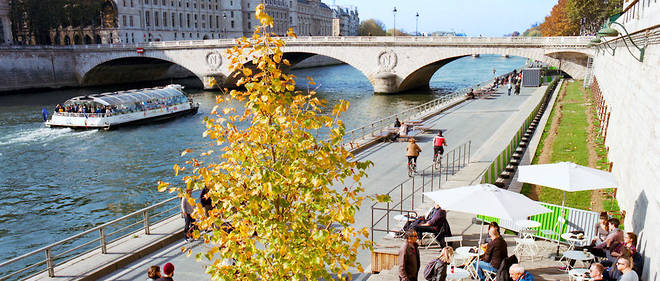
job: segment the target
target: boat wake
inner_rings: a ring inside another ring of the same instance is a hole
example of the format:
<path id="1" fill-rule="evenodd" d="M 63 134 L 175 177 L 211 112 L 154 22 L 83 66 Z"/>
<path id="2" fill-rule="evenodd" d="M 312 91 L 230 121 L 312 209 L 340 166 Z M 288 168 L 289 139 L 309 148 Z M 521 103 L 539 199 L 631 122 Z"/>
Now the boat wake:
<path id="1" fill-rule="evenodd" d="M 93 134 L 99 130 L 75 131 L 69 128 L 50 128 L 42 127 L 40 128 L 34 128 L 26 129 L 13 133 L 8 134 L 0 137 L 0 146 L 19 144 L 30 144 L 48 142 L 64 137 L 84 137 Z"/>

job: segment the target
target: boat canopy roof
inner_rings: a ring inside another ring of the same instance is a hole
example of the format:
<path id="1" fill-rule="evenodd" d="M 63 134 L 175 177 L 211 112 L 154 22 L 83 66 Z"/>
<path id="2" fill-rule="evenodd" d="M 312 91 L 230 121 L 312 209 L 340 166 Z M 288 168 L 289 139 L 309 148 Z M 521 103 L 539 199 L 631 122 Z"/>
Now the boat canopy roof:
<path id="1" fill-rule="evenodd" d="M 80 96 L 69 99 L 66 103 L 96 102 L 105 105 L 133 104 L 133 103 L 157 99 L 167 98 L 185 95 L 182 91 L 182 86 L 178 85 L 168 85 L 168 86 L 156 88 L 150 88 L 135 90 L 124 91 L 105 93 L 86 96 Z"/>

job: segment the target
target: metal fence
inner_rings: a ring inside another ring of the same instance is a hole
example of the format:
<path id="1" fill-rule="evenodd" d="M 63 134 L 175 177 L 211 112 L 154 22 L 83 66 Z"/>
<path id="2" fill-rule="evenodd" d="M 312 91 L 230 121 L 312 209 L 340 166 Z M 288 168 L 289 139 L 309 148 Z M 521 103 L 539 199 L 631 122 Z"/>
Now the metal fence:
<path id="1" fill-rule="evenodd" d="M 595 236 L 595 226 L 599 217 L 599 213 L 591 211 L 578 209 L 551 204 L 543 202 L 537 202 L 553 211 L 548 213 L 536 215 L 529 218 L 530 220 L 539 222 L 541 226 L 535 229 L 536 233 L 531 233 L 534 237 L 550 240 L 556 240 L 561 238 L 557 235 L 545 235 L 541 230 L 551 230 L 557 233 L 565 233 L 573 231 L 584 231 L 585 240 L 590 242 Z M 524 217 L 517 218 L 510 220 L 479 216 L 487 222 L 495 221 L 502 227 L 516 232 L 520 232 L 521 228 L 515 224 L 516 221 L 528 219 Z M 567 222 L 559 230 L 558 218 L 562 213 Z"/>
<path id="2" fill-rule="evenodd" d="M 448 180 L 449 175 L 453 175 L 461 169 L 465 167 L 470 162 L 471 148 L 471 141 L 468 141 L 445 153 L 439 165 L 433 164 L 423 169 L 417 174 L 396 185 L 385 194 L 390 197 L 390 201 L 374 203 L 371 207 L 371 240 L 374 241 L 374 236 L 375 232 L 382 232 L 389 233 L 394 231 L 398 231 L 397 223 L 394 219 L 395 213 L 401 215 L 405 214 L 409 215 L 414 213 L 416 216 L 420 210 L 415 210 L 425 202 L 423 192 L 438 190 L 442 187 L 442 182 Z M 420 197 L 417 201 L 416 194 Z"/>
<path id="3" fill-rule="evenodd" d="M 509 163 L 519 144 L 528 129 L 534 118 L 538 113 L 546 108 L 548 102 L 558 83 L 559 79 L 554 79 L 546 90 L 544 96 L 537 106 L 532 110 L 510 142 L 485 171 L 481 181 L 483 183 L 487 183 L 494 184 L 499 176 Z"/>
<path id="4" fill-rule="evenodd" d="M 54 276 L 54 269 L 58 264 L 62 264 L 86 252 L 100 249 L 105 255 L 108 245 L 120 239 L 139 232 L 149 235 L 151 226 L 172 217 L 179 212 L 179 200 L 176 196 L 151 206 L 141 209 L 122 217 L 95 227 L 70 237 L 17 257 L 0 263 L 0 280 L 15 279 L 23 279 L 47 271 L 50 278 Z"/>

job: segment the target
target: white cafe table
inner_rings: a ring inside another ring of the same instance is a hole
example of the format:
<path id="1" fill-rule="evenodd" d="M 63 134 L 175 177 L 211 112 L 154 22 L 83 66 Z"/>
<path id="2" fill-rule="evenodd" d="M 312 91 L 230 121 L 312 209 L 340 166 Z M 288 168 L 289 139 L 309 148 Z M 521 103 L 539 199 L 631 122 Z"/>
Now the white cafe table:
<path id="1" fill-rule="evenodd" d="M 579 243 L 583 243 L 587 242 L 587 240 L 584 236 L 582 239 L 578 238 L 575 234 L 569 232 L 567 233 L 563 233 L 561 236 L 562 239 L 566 240 L 569 244 L 568 251 L 573 250 L 575 249 L 575 245 Z"/>
<path id="2" fill-rule="evenodd" d="M 569 278 L 569 280 L 581 281 L 590 280 L 585 274 L 589 272 L 589 269 L 583 268 L 574 268 L 576 269 L 572 269 L 568 272 Z"/>
<path id="3" fill-rule="evenodd" d="M 536 221 L 530 220 L 520 220 L 515 222 L 516 225 L 521 228 L 521 238 L 531 238 L 532 236 L 530 232 L 531 228 L 536 228 L 541 226 L 541 223 Z"/>
<path id="4" fill-rule="evenodd" d="M 470 273 L 466 270 L 461 268 L 454 267 L 454 271 L 452 274 L 451 270 L 451 266 L 447 266 L 447 274 L 446 279 L 449 280 L 461 280 L 466 279 L 470 277 Z"/>
<path id="5" fill-rule="evenodd" d="M 394 216 L 394 220 L 401 222 L 413 221 L 417 218 L 408 216 L 407 215 L 399 214 Z"/>
<path id="6" fill-rule="evenodd" d="M 564 252 L 561 260 L 567 261 L 566 262 L 566 269 L 569 270 L 571 269 L 569 260 L 573 260 L 582 262 L 583 264 L 587 264 L 584 262 L 589 261 L 594 259 L 594 255 L 588 252 L 570 250 L 572 251 L 566 251 Z"/>
<path id="7" fill-rule="evenodd" d="M 471 277 L 475 278 L 477 275 L 475 269 L 471 266 L 471 261 L 476 259 L 478 261 L 478 257 L 485 253 L 482 249 L 475 247 L 460 247 L 455 250 L 455 253 L 457 253 L 462 256 L 466 258 L 466 268 Z M 478 249 L 478 252 L 470 252 L 470 249 Z"/>

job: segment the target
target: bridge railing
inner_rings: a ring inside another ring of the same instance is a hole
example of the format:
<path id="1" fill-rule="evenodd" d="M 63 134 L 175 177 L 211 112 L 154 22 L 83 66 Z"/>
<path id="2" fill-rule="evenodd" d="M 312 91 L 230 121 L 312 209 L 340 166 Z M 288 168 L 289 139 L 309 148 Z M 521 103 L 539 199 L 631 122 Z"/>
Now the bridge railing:
<path id="1" fill-rule="evenodd" d="M 401 112 L 396 113 L 372 122 L 368 124 L 346 132 L 343 139 L 343 144 L 356 144 L 360 141 L 380 135 L 391 126 L 393 126 L 396 118 L 400 118 L 400 121 L 418 119 L 437 110 L 440 107 L 462 99 L 464 99 L 470 88 L 478 89 L 492 82 L 488 80 L 466 88 L 460 89 L 452 93 L 422 104 Z M 499 77 L 508 76 L 509 73 L 506 74 Z"/>
<path id="2" fill-rule="evenodd" d="M 302 44 L 311 42 L 322 43 L 396 43 L 448 45 L 456 44 L 477 45 L 507 45 L 511 44 L 535 46 L 540 45 L 545 45 L 549 47 L 572 47 L 579 46 L 586 47 L 592 37 L 586 36 L 542 37 L 470 37 L 448 36 L 399 36 L 395 37 L 389 36 L 303 36 L 296 38 L 285 38 L 286 43 Z M 16 45 L 0 46 L 0 49 L 66 49 L 77 50 L 100 49 L 123 49 L 146 48 L 199 47 L 232 47 L 235 43 L 237 39 L 210 39 L 206 40 L 185 40 L 152 42 L 134 43 L 100 44 L 58 46 L 44 45 L 36 46 Z"/>
<path id="3" fill-rule="evenodd" d="M 55 267 L 89 251 L 98 250 L 105 254 L 109 244 L 134 233 L 141 232 L 149 236 L 151 226 L 174 216 L 179 212 L 179 204 L 171 204 L 180 200 L 177 196 L 151 206 L 138 210 L 127 215 L 95 227 L 72 236 L 28 253 L 0 263 L 0 280 L 13 280 L 22 279 L 47 271 L 49 277 L 55 276 Z"/>

